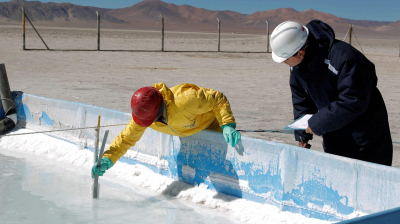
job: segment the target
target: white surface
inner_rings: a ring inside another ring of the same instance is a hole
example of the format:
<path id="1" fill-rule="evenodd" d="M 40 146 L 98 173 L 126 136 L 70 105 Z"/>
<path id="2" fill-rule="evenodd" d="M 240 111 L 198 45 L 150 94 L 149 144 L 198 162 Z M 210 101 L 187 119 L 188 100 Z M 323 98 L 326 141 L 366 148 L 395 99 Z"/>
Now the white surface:
<path id="1" fill-rule="evenodd" d="M 95 200 L 91 198 L 90 187 L 93 180 L 85 174 L 88 173 L 78 167 L 72 167 L 35 156 L 29 159 L 27 155 L 6 152 L 7 156 L 0 153 L 0 167 L 4 174 L 0 175 L 1 201 L 7 203 L 1 203 L 0 223 L 50 223 L 103 223 L 107 224 L 128 223 L 187 223 L 188 219 L 192 223 L 206 223 L 223 224 L 235 223 L 233 220 L 218 214 L 213 210 L 196 206 L 191 207 L 173 198 L 160 195 L 145 189 L 133 186 L 127 187 L 117 183 L 104 180 L 101 183 L 100 199 Z"/>
<path id="2" fill-rule="evenodd" d="M 288 212 L 282 212 L 274 206 L 257 203 L 222 194 L 209 190 L 203 185 L 195 187 L 159 175 L 140 165 L 129 165 L 122 163 L 117 163 L 100 180 L 102 187 L 100 191 L 100 198 L 98 202 L 90 199 L 90 190 L 88 185 L 91 181 L 90 174 L 93 158 L 92 152 L 85 150 L 79 150 L 77 146 L 42 134 L 0 137 L 0 153 L 11 157 L 6 161 L 19 167 L 19 162 L 12 162 L 13 158 L 22 156 L 28 165 L 24 172 L 22 180 L 20 173 L 18 183 L 10 182 L 17 185 L 20 180 L 23 192 L 27 191 L 52 205 L 46 209 L 40 204 L 41 209 L 34 210 L 35 218 L 45 224 L 48 212 L 53 214 L 54 221 L 65 220 L 73 221 L 78 220 L 88 223 L 93 222 L 108 223 L 127 221 L 135 221 L 139 223 L 147 223 L 163 221 L 167 223 L 178 223 L 183 222 L 192 223 L 198 219 L 198 223 L 216 223 L 233 222 L 278 224 L 305 223 L 309 224 L 330 222 L 307 218 L 301 215 Z M 0 221 L 4 224 L 5 218 L 14 217 L 13 221 L 23 220 L 29 210 L 25 203 L 25 195 L 15 197 L 12 205 L 5 203 L 8 199 L 0 196 L 0 205 L 13 206 L 17 209 L 13 209 L 6 214 L 0 212 Z M 0 169 L 0 183 L 5 183 L 3 178 L 11 178 L 15 175 L 13 169 Z M 3 184 L 0 193 L 6 195 L 14 193 L 19 189 L 10 186 L 7 194 L 3 190 L 8 184 Z M 160 207 L 173 205 L 174 207 L 170 209 L 173 214 L 165 213 Z M 185 211 L 175 203 L 171 203 L 171 199 L 179 199 L 177 203 L 185 203 Z M 17 133 L 32 132 L 26 128 L 13 132 Z M 161 197 L 166 197 L 170 201 L 159 201 Z M 166 214 L 167 220 L 156 218 Z M 154 210 L 156 215 L 151 216 L 149 212 Z M 151 189 L 150 194 L 144 189 Z M 27 223 L 25 220 L 19 223 Z"/>
<path id="3" fill-rule="evenodd" d="M 305 130 L 308 126 L 308 121 L 312 116 L 312 114 L 309 114 L 305 115 L 297 120 L 291 124 L 287 126 L 287 127 L 297 130 Z"/>

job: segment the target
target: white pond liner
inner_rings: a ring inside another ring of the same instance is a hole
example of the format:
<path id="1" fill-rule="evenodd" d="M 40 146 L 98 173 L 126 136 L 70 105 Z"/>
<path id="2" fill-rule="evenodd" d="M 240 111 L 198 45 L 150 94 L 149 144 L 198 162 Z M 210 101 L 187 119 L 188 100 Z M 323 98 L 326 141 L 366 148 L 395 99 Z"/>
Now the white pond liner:
<path id="1" fill-rule="evenodd" d="M 194 210 L 208 209 L 217 213 L 228 220 L 246 223 L 297 224 L 332 223 L 330 222 L 306 217 L 302 215 L 289 212 L 281 211 L 276 207 L 271 205 L 254 202 L 219 193 L 208 189 L 206 185 L 193 186 L 171 179 L 156 173 L 141 165 L 130 165 L 118 162 L 113 168 L 106 172 L 105 176 L 100 178 L 100 184 L 105 183 L 103 182 L 121 184 L 126 188 L 139 189 L 148 189 L 156 195 L 166 197 L 170 199 L 173 198 L 190 205 L 197 204 L 201 206 L 195 206 Z M 86 179 L 90 178 L 90 170 L 93 163 L 93 153 L 88 150 L 81 150 L 77 145 L 42 134 L 32 134 L 30 135 L 8 136 L 2 136 L 0 139 L 0 153 L 13 157 L 24 155 L 27 160 L 36 160 L 47 161 L 54 163 L 55 169 L 62 173 L 64 168 L 68 171 L 69 167 L 78 168 L 80 171 L 77 176 L 87 175 Z M 77 197 L 68 195 L 74 193 L 68 192 L 68 185 L 61 184 L 58 187 L 61 194 L 58 197 Z M 113 194 L 107 193 L 108 187 L 102 187 L 100 193 L 100 198 L 113 196 Z M 33 132 L 27 129 L 17 129 L 10 133 L 12 134 Z M 126 202 L 119 204 L 114 202 L 114 206 L 121 206 L 122 211 L 127 208 Z M 0 173 L 0 177 L 4 178 L 13 174 L 11 173 Z M 96 205 L 82 204 L 82 206 L 89 210 L 94 210 L 89 208 Z M 42 196 L 44 200 L 53 200 L 51 197 L 47 198 L 45 191 Z M 7 203 L 4 198 L 0 198 L 1 203 L 7 207 Z M 138 203 L 133 199 L 128 199 L 129 203 Z M 191 223 L 190 217 L 186 217 L 184 221 Z M 112 220 L 118 220 L 118 212 Z M 87 190 L 88 198 L 91 193 Z M 60 201 L 68 201 L 66 198 Z M 49 194 L 54 194 L 54 192 L 49 192 Z M 75 202 L 75 206 L 80 204 Z M 210 220 L 204 222 L 211 223 Z M 221 224 L 223 220 L 219 220 Z M 171 220 L 171 223 L 176 221 Z"/>

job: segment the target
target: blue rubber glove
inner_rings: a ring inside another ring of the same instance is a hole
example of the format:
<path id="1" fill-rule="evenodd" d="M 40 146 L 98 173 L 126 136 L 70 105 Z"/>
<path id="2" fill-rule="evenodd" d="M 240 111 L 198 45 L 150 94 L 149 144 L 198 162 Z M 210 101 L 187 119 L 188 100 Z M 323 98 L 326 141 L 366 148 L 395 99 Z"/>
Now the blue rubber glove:
<path id="1" fill-rule="evenodd" d="M 95 174 L 99 174 L 97 175 L 102 176 L 105 172 L 105 171 L 109 169 L 113 166 L 113 162 L 108 158 L 107 157 L 103 157 L 101 160 L 101 165 L 99 166 L 97 166 L 97 161 L 92 168 L 91 174 L 93 179 L 95 176 Z"/>
<path id="2" fill-rule="evenodd" d="M 229 123 L 227 124 L 222 126 L 223 131 L 223 135 L 225 139 L 228 144 L 230 143 L 233 148 L 238 142 L 241 138 L 241 134 L 236 130 L 235 131 L 236 126 L 237 125 L 233 123 Z"/>

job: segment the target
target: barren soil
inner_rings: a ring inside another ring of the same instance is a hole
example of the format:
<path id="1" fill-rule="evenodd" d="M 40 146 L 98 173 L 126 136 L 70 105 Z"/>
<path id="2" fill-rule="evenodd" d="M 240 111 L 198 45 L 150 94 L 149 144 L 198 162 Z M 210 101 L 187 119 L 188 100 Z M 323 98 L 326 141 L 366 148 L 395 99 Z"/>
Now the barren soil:
<path id="1" fill-rule="evenodd" d="M 79 102 L 126 112 L 130 112 L 130 98 L 138 88 L 160 82 L 164 82 L 171 87 L 178 84 L 187 82 L 221 91 L 227 96 L 231 104 L 239 129 L 281 129 L 293 120 L 290 88 L 289 87 L 289 68 L 286 64 L 274 64 L 269 53 L 241 53 L 157 52 L 67 51 L 23 51 L 21 27 L 16 26 L 0 26 L 1 63 L 5 63 L 12 90 L 20 90 L 28 93 L 51 98 Z M 397 40 L 364 38 L 359 40 L 367 57 L 375 64 L 379 80 L 378 86 L 385 100 L 388 111 L 393 141 L 400 143 L 400 71 L 399 44 Z M 161 50 L 161 32 L 143 31 L 103 30 L 101 36 L 101 50 Z M 62 28 L 38 28 L 39 32 L 51 49 L 97 49 L 97 30 Z M 206 33 L 182 33 L 166 32 L 165 37 L 165 50 L 198 51 L 217 51 L 217 35 Z M 221 34 L 221 51 L 266 51 L 267 36 L 255 35 Z M 242 135 L 296 145 L 293 135 L 270 133 L 246 133 Z M 45 48 L 32 29 L 27 29 L 26 48 Z M 393 166 L 400 167 L 400 144 L 395 143 Z M 322 139 L 316 135 L 312 143 L 312 149 L 322 151 Z M 354 37 L 352 44 L 361 50 Z"/>

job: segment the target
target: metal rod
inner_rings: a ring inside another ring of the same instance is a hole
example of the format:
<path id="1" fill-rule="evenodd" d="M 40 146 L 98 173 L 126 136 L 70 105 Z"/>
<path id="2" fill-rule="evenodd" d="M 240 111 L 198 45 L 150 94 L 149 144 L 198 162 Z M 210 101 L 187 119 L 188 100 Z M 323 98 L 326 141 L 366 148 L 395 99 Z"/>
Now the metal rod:
<path id="1" fill-rule="evenodd" d="M 269 53 L 269 44 L 270 46 L 269 40 L 270 36 L 269 35 L 269 25 L 268 21 L 266 21 L 267 27 L 267 53 Z"/>
<path id="2" fill-rule="evenodd" d="M 48 46 L 47 45 L 38 32 L 30 20 L 26 15 L 25 17 L 31 25 L 37 34 L 44 44 L 46 46 L 47 50 L 50 50 Z"/>
<path id="3" fill-rule="evenodd" d="M 1 135 L 1 138 L 5 137 L 9 137 L 21 135 L 39 134 L 44 133 L 60 132 L 63 131 L 79 130 L 88 129 L 95 129 L 98 127 L 96 126 L 92 127 L 88 127 L 78 128 L 65 129 L 57 130 L 44 131 L 32 132 L 27 133 L 11 134 Z M 114 125 L 110 125 L 100 126 L 101 127 L 112 127 L 116 126 L 129 125 L 127 124 L 118 124 Z"/>
<path id="4" fill-rule="evenodd" d="M 243 132 L 264 132 L 279 133 L 290 134 L 294 134 L 295 129 L 275 129 L 267 130 L 259 129 L 257 130 L 238 130 L 236 131 Z"/>
<path id="5" fill-rule="evenodd" d="M 352 24 L 349 24 L 349 43 L 351 46 L 352 36 Z"/>
<path id="6" fill-rule="evenodd" d="M 100 126 L 101 117 L 99 114 L 98 118 L 98 122 L 97 127 L 95 130 L 96 135 L 95 136 L 95 140 L 94 155 L 94 163 L 98 162 L 97 161 L 98 150 L 99 148 L 98 149 L 99 144 L 99 140 Z"/>
<path id="7" fill-rule="evenodd" d="M 163 15 L 161 15 L 162 21 L 162 31 L 161 29 L 162 34 L 161 45 L 162 43 L 161 50 L 162 51 L 164 51 L 164 19 Z"/>
<path id="8" fill-rule="evenodd" d="M 219 18 L 217 18 L 218 22 L 218 52 L 220 52 L 220 22 Z"/>
<path id="9" fill-rule="evenodd" d="M 97 50 L 100 50 L 100 15 L 98 11 L 96 11 L 97 17 Z"/>
<path id="10" fill-rule="evenodd" d="M 25 49 L 25 24 L 26 26 L 25 19 L 25 10 L 23 6 L 22 8 L 22 12 L 23 10 L 22 17 L 22 36 L 23 40 L 22 47 L 24 51 Z"/>
<path id="11" fill-rule="evenodd" d="M 101 164 L 101 158 L 103 157 L 104 151 L 105 146 L 109 131 L 110 130 L 106 130 L 103 138 L 102 145 L 100 151 L 100 153 L 97 160 L 97 166 L 100 166 Z M 94 179 L 93 190 L 93 198 L 98 198 L 99 196 L 100 184 L 98 183 L 99 177 L 99 176 L 100 175 L 96 174 Z"/>

